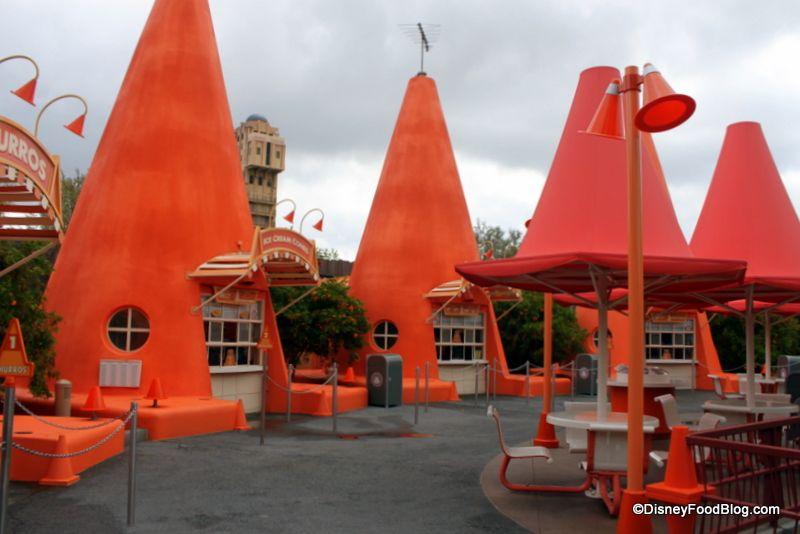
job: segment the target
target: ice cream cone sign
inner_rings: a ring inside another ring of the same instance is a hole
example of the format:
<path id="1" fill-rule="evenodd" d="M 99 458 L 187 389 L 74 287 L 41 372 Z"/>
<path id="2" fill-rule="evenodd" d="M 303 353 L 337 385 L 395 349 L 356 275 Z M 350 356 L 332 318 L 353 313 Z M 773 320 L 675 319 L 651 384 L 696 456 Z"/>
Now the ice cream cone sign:
<path id="1" fill-rule="evenodd" d="M 268 332 L 265 330 L 263 334 L 257 343 L 257 347 L 262 350 L 271 349 L 273 345 L 270 340 Z"/>
<path id="2" fill-rule="evenodd" d="M 0 350 L 0 376 L 22 376 L 29 377 L 33 375 L 34 365 L 28 359 L 26 353 L 20 325 L 18 319 L 12 318 L 8 325 Z"/>

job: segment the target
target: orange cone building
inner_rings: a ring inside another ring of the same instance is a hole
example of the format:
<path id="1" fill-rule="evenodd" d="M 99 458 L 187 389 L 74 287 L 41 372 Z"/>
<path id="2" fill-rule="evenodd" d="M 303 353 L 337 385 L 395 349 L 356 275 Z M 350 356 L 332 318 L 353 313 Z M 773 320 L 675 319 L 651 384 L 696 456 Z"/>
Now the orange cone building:
<path id="1" fill-rule="evenodd" d="M 505 373 L 505 359 L 491 303 L 485 291 L 462 281 L 454 270 L 454 264 L 478 259 L 478 251 L 435 81 L 421 73 L 410 80 L 387 152 L 383 168 L 350 279 L 351 294 L 363 301 L 372 330 L 355 366 L 357 375 L 364 375 L 367 356 L 376 353 L 395 353 L 403 356 L 403 371 L 406 382 L 404 399 L 413 400 L 413 381 L 416 366 L 423 372 L 427 362 L 431 379 L 431 401 L 457 399 L 456 384 L 460 391 L 473 391 L 475 371 L 472 363 L 477 360 L 497 361 L 501 373 Z"/>
<path id="2" fill-rule="evenodd" d="M 186 275 L 215 255 L 249 248 L 253 233 L 232 122 L 208 5 L 204 0 L 157 0 L 144 28 L 88 174 L 46 293 L 46 306 L 63 318 L 57 335 L 56 366 L 62 376 L 72 381 L 75 393 L 86 392 L 98 383 L 100 360 L 141 360 L 141 375 L 136 387 L 105 387 L 103 392 L 142 395 L 153 378 L 158 377 L 172 395 L 210 396 L 211 390 L 203 318 L 197 308 L 206 289 Z"/>

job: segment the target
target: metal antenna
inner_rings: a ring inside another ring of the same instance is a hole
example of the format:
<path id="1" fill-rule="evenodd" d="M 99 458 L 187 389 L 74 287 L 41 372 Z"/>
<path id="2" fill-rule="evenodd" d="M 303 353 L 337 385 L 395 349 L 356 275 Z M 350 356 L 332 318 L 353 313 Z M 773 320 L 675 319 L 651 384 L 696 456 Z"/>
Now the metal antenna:
<path id="1" fill-rule="evenodd" d="M 437 40 L 441 30 L 441 25 L 437 24 L 424 24 L 419 22 L 415 24 L 401 24 L 400 28 L 415 44 L 419 44 L 420 48 L 420 68 L 419 75 L 425 75 L 424 66 L 424 56 L 425 52 L 429 52 L 432 44 Z"/>

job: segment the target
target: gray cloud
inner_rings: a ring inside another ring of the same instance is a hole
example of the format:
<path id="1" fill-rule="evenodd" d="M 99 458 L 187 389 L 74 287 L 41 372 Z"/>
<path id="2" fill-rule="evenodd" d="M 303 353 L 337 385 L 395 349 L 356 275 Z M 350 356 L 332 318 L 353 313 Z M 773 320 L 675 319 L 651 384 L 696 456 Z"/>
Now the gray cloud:
<path id="1" fill-rule="evenodd" d="M 426 60 L 426 70 L 437 80 L 453 143 L 465 173 L 463 160 L 490 162 L 500 167 L 496 180 L 502 180 L 503 169 L 527 171 L 531 178 L 522 182 L 518 172 L 510 183 L 531 189 L 518 192 L 523 201 L 493 222 L 516 227 L 531 214 L 539 192 L 533 175 L 546 173 L 560 135 L 579 71 L 592 65 L 655 62 L 676 89 L 690 92 L 698 101 L 698 113 L 679 130 L 658 136 L 657 142 L 670 185 L 676 192 L 676 208 L 687 233 L 693 226 L 728 123 L 744 119 L 761 121 L 781 171 L 799 170 L 800 74 L 791 70 L 800 46 L 797 24 L 800 7 L 796 2 L 647 2 L 411 1 L 211 0 L 215 27 L 235 123 L 253 111 L 265 114 L 288 140 L 288 167 L 282 178 L 291 191 L 303 191 L 319 203 L 326 198 L 313 192 L 349 177 L 320 175 L 349 168 L 346 161 L 362 160 L 361 173 L 379 169 L 408 78 L 417 72 L 418 52 L 398 28 L 398 24 L 420 21 L 443 24 L 441 36 Z M 38 100 L 73 90 L 87 97 L 91 107 L 86 141 L 77 140 L 59 127 L 79 111 L 67 104 L 48 113 L 42 135 L 48 145 L 63 156 L 65 169 L 87 169 L 152 2 L 137 0 L 88 0 L 73 2 L 13 0 L 4 4 L 4 53 L 30 53 L 40 61 L 43 71 Z M 357 206 L 328 206 L 328 211 L 346 213 L 347 227 L 333 231 L 327 244 L 352 252 L 357 245 L 369 202 L 362 199 Z M 0 89 L 0 113 L 31 125 L 34 111 Z M 3 86 L 14 87 L 28 78 L 26 65 L 0 65 Z M 471 199 L 472 217 L 498 216 L 490 192 L 485 199 Z M 368 190 L 378 179 L 364 174 L 358 181 Z M 340 162 L 326 168 L 297 158 Z"/>

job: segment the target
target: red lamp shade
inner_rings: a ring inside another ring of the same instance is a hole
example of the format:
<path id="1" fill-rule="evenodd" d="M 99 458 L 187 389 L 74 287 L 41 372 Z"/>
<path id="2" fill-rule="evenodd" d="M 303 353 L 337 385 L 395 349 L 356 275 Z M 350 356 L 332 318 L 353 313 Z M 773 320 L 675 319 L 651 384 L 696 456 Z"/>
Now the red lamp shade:
<path id="1" fill-rule="evenodd" d="M 294 223 L 295 211 L 296 210 L 292 210 L 292 211 L 283 217 L 284 220 L 292 224 Z"/>
<path id="2" fill-rule="evenodd" d="M 19 88 L 11 92 L 23 100 L 30 104 L 35 106 L 34 99 L 35 92 L 38 78 L 33 78 L 25 84 Z"/>
<path id="3" fill-rule="evenodd" d="M 619 80 L 613 80 L 609 85 L 593 117 L 584 133 L 616 139 L 624 139 L 624 132 L 622 112 L 622 100 L 620 94 Z"/>
<path id="4" fill-rule="evenodd" d="M 83 131 L 86 114 L 85 113 L 80 116 L 67 125 L 64 125 L 64 127 L 73 133 L 83 138 Z"/>
<path id="5" fill-rule="evenodd" d="M 93 412 L 104 410 L 105 406 L 101 391 L 98 386 L 95 386 L 90 389 L 86 401 L 82 408 L 84 411 L 88 411 Z"/>
<path id="6" fill-rule="evenodd" d="M 321 232 L 323 231 L 323 223 L 324 217 L 317 222 L 312 227 Z"/>
<path id="7" fill-rule="evenodd" d="M 489 249 L 484 255 L 484 260 L 488 260 L 493 258 L 494 251 L 493 249 Z"/>
<path id="8" fill-rule="evenodd" d="M 696 104 L 693 98 L 683 94 L 676 94 L 669 84 L 665 81 L 661 74 L 653 65 L 648 63 L 644 67 L 643 78 L 644 104 L 635 117 L 635 124 L 641 131 L 650 132 L 657 132 L 669 130 L 683 123 L 694 113 Z"/>

